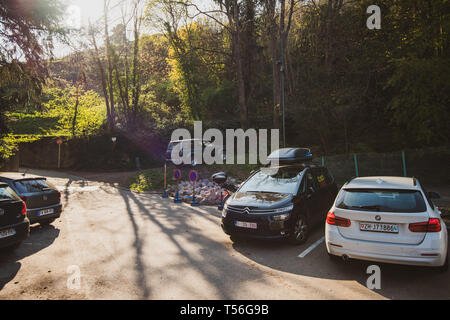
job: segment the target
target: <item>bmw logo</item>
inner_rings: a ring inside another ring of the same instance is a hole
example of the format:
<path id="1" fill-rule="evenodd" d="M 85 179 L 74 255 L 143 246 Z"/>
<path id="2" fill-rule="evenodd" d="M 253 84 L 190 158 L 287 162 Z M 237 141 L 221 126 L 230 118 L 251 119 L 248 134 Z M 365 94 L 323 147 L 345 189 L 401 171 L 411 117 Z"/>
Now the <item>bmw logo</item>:
<path id="1" fill-rule="evenodd" d="M 380 221 L 381 220 L 381 216 L 377 215 L 375 218 L 376 221 Z"/>

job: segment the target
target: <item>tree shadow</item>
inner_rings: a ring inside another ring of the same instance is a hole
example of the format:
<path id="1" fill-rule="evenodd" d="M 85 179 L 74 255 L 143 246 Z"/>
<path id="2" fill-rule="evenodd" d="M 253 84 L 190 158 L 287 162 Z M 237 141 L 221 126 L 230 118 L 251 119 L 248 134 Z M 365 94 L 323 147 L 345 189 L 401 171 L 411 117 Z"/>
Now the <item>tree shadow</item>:
<path id="1" fill-rule="evenodd" d="M 37 225 L 30 228 L 30 237 L 23 241 L 21 245 L 16 249 L 14 251 L 0 250 L 0 290 L 8 283 L 13 280 L 20 269 L 21 265 L 19 261 L 26 257 L 33 255 L 44 249 L 52 244 L 60 234 L 60 230 L 53 226 L 52 225 L 44 226 Z"/>
<path id="2" fill-rule="evenodd" d="M 141 287 L 143 298 L 151 297 L 151 291 L 147 284 L 150 276 L 155 277 L 164 275 L 168 283 L 175 282 L 178 289 L 182 289 L 187 291 L 196 290 L 191 287 L 192 283 L 177 282 L 176 277 L 170 278 L 172 272 L 177 274 L 195 271 L 209 286 L 214 288 L 215 295 L 222 299 L 233 299 L 240 286 L 249 281 L 266 281 L 261 270 L 249 267 L 246 263 L 233 258 L 232 253 L 228 250 L 223 242 L 218 241 L 198 227 L 192 224 L 193 215 L 198 217 L 199 213 L 186 206 L 179 206 L 177 211 L 168 201 L 153 201 L 154 197 L 139 197 L 128 191 L 118 190 L 126 204 L 129 218 L 134 230 L 135 240 L 133 245 L 135 250 L 135 268 L 138 275 L 136 281 Z M 147 220 L 161 231 L 173 246 L 176 252 L 176 257 L 173 264 L 162 267 L 151 267 L 145 264 L 143 256 L 145 246 L 159 245 L 148 238 L 144 238 L 142 229 L 136 219 L 137 215 Z M 218 227 L 218 219 L 206 213 L 199 216 L 208 224 L 213 223 Z M 199 248 L 196 253 L 186 248 Z M 133 210 L 132 206 L 136 206 L 137 210 Z"/>

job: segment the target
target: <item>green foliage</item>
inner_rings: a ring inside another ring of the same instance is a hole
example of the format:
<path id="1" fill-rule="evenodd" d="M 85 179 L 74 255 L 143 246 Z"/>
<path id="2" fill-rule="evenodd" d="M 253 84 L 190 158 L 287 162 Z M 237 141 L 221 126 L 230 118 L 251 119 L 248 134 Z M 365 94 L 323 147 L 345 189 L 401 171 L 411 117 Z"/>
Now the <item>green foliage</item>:
<path id="1" fill-rule="evenodd" d="M 394 73 L 387 83 L 387 87 L 393 91 L 393 98 L 388 106 L 390 114 L 392 114 L 392 124 L 395 126 L 397 135 L 405 145 L 412 146 L 416 143 L 421 145 L 438 144 L 445 144 L 449 142 L 448 129 L 450 116 L 450 61 L 440 58 L 422 59 L 413 58 L 409 59 L 402 59 L 395 62 L 395 69 Z"/>
<path id="2" fill-rule="evenodd" d="M 73 121 L 75 113 L 76 97 L 76 88 L 69 86 L 63 89 L 55 87 L 45 87 L 42 105 L 45 111 L 47 116 L 58 120 L 56 128 L 48 128 L 46 133 L 54 135 L 71 135 L 72 131 Z M 75 136 L 86 135 L 92 135 L 99 131 L 103 124 L 106 117 L 104 104 L 104 100 L 95 92 L 90 90 L 79 92 L 79 101 L 75 126 Z"/>
<path id="3" fill-rule="evenodd" d="M 134 191 L 139 192 L 151 191 L 158 190 L 162 190 L 164 187 L 164 176 L 162 168 L 151 169 L 142 171 L 138 173 L 130 178 L 129 188 Z"/>

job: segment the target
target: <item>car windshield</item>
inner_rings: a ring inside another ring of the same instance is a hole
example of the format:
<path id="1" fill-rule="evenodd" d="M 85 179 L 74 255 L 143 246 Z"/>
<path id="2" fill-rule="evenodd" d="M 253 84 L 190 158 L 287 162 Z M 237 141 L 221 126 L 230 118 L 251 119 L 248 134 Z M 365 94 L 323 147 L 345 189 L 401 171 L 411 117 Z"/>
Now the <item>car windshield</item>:
<path id="1" fill-rule="evenodd" d="M 18 196 L 15 193 L 10 187 L 6 186 L 1 186 L 0 189 L 0 201 L 17 200 L 19 200 Z"/>
<path id="2" fill-rule="evenodd" d="M 256 173 L 243 184 L 239 190 L 239 192 L 258 192 L 281 193 L 285 193 L 296 194 L 301 177 L 302 173 L 299 169 L 285 168 L 279 168 L 276 172 L 268 170 L 261 170 Z"/>
<path id="3" fill-rule="evenodd" d="M 363 189 L 343 189 L 339 194 L 336 202 L 336 206 L 342 209 L 375 211 L 396 212 L 422 212 L 426 211 L 426 206 L 422 195 L 419 191 L 411 190 L 397 190 Z"/>
<path id="4" fill-rule="evenodd" d="M 15 181 L 15 185 L 20 194 L 21 193 L 41 192 L 52 188 L 52 187 L 46 180 L 46 179 L 41 178 L 43 179 L 39 179 L 25 180 Z"/>

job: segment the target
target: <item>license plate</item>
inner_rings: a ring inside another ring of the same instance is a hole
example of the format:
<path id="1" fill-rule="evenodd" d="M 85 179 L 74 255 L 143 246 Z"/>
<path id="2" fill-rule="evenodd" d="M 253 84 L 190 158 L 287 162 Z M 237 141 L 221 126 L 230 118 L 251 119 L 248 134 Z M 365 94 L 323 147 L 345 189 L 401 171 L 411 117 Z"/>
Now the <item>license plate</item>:
<path id="1" fill-rule="evenodd" d="M 38 211 L 37 215 L 40 216 L 48 215 L 54 213 L 54 209 L 46 209 L 44 210 Z"/>
<path id="2" fill-rule="evenodd" d="M 247 222 L 236 221 L 235 224 L 235 226 L 244 228 L 257 229 L 257 223 L 253 223 Z"/>
<path id="3" fill-rule="evenodd" d="M 392 224 L 372 223 L 360 223 L 360 230 L 363 231 L 377 232 L 390 233 L 398 233 L 398 225 L 396 224 Z"/>
<path id="4" fill-rule="evenodd" d="M 16 234 L 16 233 L 15 229 L 6 229 L 8 230 L 4 230 L 0 231 L 0 238 L 4 238 L 12 236 Z"/>

